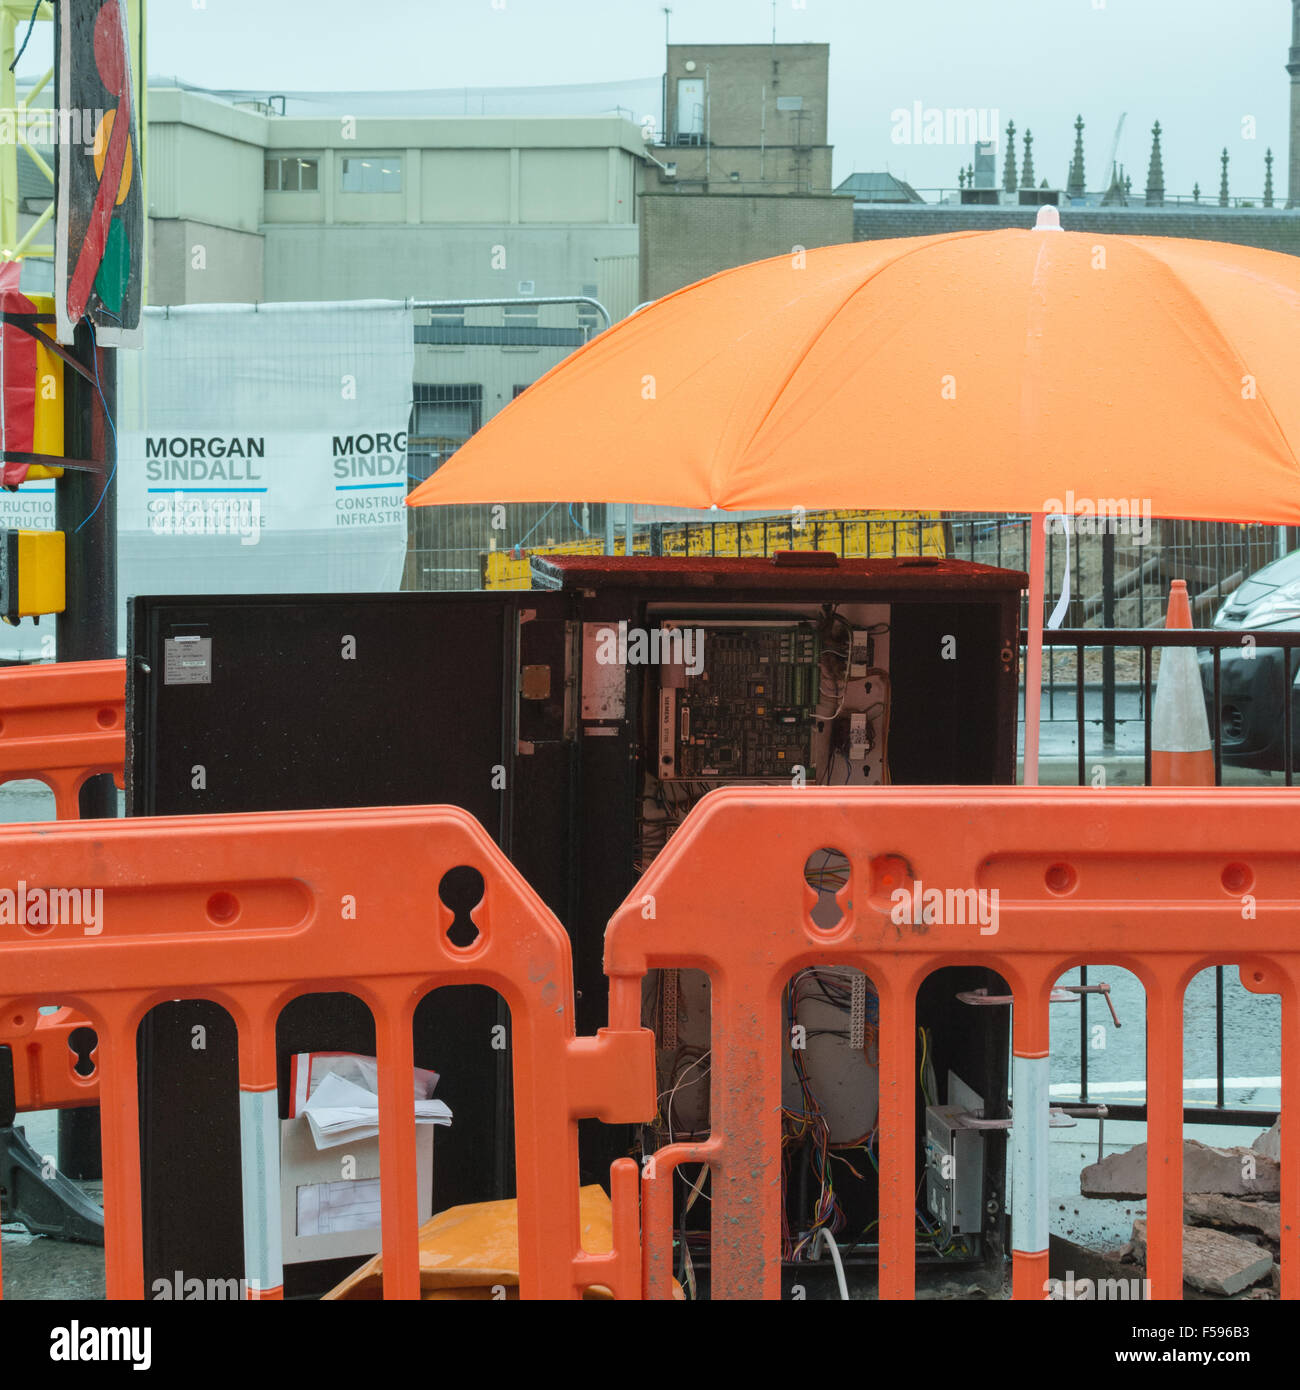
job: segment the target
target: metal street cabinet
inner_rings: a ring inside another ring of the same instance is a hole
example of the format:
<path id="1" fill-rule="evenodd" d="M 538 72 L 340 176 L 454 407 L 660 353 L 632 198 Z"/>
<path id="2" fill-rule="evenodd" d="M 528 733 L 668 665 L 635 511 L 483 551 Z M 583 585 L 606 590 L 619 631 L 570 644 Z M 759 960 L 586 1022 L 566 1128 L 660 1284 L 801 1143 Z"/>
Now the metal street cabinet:
<path id="1" fill-rule="evenodd" d="M 1021 573 L 947 559 L 845 560 L 800 553 L 771 559 L 535 556 L 531 591 L 135 598 L 130 606 L 128 813 L 137 816 L 451 802 L 477 816 L 572 936 L 579 1032 L 593 1033 L 607 1018 L 601 959 L 604 924 L 697 801 L 719 785 L 995 784 L 1015 780 Z M 215 1003 L 183 1001 L 157 1007 L 141 1027 L 140 1069 L 146 1277 L 239 1278 L 242 1266 L 235 1026 Z M 819 1218 L 826 1149 L 843 1149 L 861 1180 L 836 1172 L 840 1230 L 864 1233 L 853 1258 L 873 1252 L 876 994 L 860 971 L 826 968 L 800 971 L 788 987 L 788 1014 L 809 1042 L 786 1058 L 786 1108 L 816 1140 L 792 1140 L 786 1195 L 791 1255 Z M 433 1141 L 433 1209 L 513 1194 L 510 1078 L 507 1011 L 492 991 L 468 986 L 431 993 L 416 1010 L 412 1063 L 440 1073 L 437 1093 L 454 1115 Z M 999 992 L 997 977 L 973 968 L 936 972 L 918 996 L 918 1136 L 927 1135 L 927 1110 L 945 1107 L 929 1135 L 963 1134 L 953 1107 L 993 1120 L 1007 1113 L 1007 1011 L 962 1004 L 958 993 Z M 637 1130 L 584 1127 L 581 1179 L 606 1183 L 611 1158 L 708 1131 L 708 978 L 685 969 L 657 972 L 646 984 L 643 1019 L 658 1035 L 660 1115 Z M 971 1260 L 1000 1255 L 1005 1235 L 1005 1144 L 1001 1130 L 981 1128 L 981 1219 L 970 1196 L 955 1223 L 937 1198 L 918 1234 L 918 1255 Z M 280 1015 L 281 1115 L 287 1115 L 289 1058 L 308 1051 L 374 1052 L 373 1022 L 359 999 L 333 993 L 296 999 Z M 358 1261 L 289 1265 L 286 1293 L 319 1293 Z M 681 1239 L 707 1267 L 707 1204 L 683 1196 Z M 811 887 L 832 899 L 842 870 L 829 850 L 805 869 Z M 919 1168 L 945 1166 L 919 1142 Z M 206 1048 L 190 1046 L 200 1024 Z"/>

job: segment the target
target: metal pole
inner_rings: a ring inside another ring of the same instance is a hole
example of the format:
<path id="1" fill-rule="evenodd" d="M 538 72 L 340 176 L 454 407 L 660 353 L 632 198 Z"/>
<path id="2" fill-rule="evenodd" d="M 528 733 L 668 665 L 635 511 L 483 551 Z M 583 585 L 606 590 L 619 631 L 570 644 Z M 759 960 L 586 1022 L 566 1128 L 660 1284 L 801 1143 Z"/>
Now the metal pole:
<path id="1" fill-rule="evenodd" d="M 1042 661 L 1046 548 L 1045 513 L 1033 513 L 1030 518 L 1031 536 L 1029 579 L 1030 583 L 1027 628 L 1028 635 L 1024 690 L 1024 748 L 1023 785 L 1037 787 L 1039 771 L 1039 742 L 1042 688 Z"/>
<path id="2" fill-rule="evenodd" d="M 71 371 L 65 375 L 65 448 L 68 456 L 100 462 L 102 470 L 94 472 L 67 470 L 56 486 L 56 526 L 66 537 L 66 604 L 56 621 L 57 658 L 61 662 L 117 658 L 117 503 L 115 486 L 108 484 L 116 464 L 116 445 L 105 413 L 116 411 L 116 360 L 114 351 L 95 348 L 88 324 L 78 325 L 72 350 L 79 361 L 98 373 L 98 388 Z M 58 1154 L 60 1171 L 73 1180 L 100 1177 L 99 1108 L 79 1108 L 59 1111 Z M 114 818 L 117 814 L 117 794 L 110 774 L 90 778 L 80 791 L 81 818 Z"/>
<path id="3" fill-rule="evenodd" d="M 1115 652 L 1113 645 L 1107 644 L 1102 651 L 1103 673 L 1102 710 L 1104 750 L 1113 750 L 1115 745 L 1116 717 Z M 1108 523 L 1102 534 L 1102 578 L 1103 626 L 1108 629 L 1114 627 L 1115 615 L 1115 536 Z M 1083 680 L 1082 661 L 1077 675 L 1081 685 Z"/>
<path id="4" fill-rule="evenodd" d="M 522 304 L 545 306 L 586 304 L 594 308 L 604 319 L 606 329 L 612 325 L 612 316 L 600 300 L 590 296 L 513 296 L 506 297 L 475 299 L 408 300 L 409 308 L 421 310 L 434 310 L 440 308 L 506 307 Z"/>

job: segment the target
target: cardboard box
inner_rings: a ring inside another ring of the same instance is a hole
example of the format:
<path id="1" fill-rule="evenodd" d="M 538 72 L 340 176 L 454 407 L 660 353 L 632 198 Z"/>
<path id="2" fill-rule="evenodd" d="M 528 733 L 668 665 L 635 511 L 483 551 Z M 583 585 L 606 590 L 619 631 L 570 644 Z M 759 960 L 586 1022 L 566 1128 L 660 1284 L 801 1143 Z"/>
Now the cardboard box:
<path id="1" fill-rule="evenodd" d="M 281 1184 L 283 1265 L 351 1256 L 369 1256 L 379 1252 L 381 1244 L 379 1221 L 379 1138 L 343 1143 L 323 1150 L 317 1148 L 306 1116 L 281 1121 Z M 419 1222 L 423 1223 L 432 1216 L 433 1125 L 420 1124 L 416 1127 Z"/>

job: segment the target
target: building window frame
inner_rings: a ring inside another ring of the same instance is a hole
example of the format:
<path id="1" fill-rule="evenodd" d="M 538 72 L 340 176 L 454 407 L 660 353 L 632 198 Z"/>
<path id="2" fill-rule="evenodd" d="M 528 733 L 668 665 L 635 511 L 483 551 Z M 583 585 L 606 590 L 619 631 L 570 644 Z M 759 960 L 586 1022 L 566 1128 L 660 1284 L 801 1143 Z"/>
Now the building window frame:
<path id="1" fill-rule="evenodd" d="M 320 192 L 320 166 L 323 158 L 320 152 L 300 151 L 276 152 L 266 152 L 264 163 L 264 192 L 309 193 L 315 194 Z"/>
<path id="2" fill-rule="evenodd" d="M 350 153 L 339 158 L 339 192 L 343 194 L 359 194 L 365 196 L 380 194 L 401 194 L 403 190 L 403 151 L 394 150 Z"/>

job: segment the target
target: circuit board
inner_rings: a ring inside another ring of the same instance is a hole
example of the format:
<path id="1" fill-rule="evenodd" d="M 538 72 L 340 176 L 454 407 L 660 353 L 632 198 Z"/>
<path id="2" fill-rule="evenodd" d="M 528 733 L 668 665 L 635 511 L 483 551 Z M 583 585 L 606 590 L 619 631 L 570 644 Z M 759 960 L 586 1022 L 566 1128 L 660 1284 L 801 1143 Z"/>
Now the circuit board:
<path id="1" fill-rule="evenodd" d="M 788 779 L 795 767 L 802 767 L 809 781 L 815 780 L 812 744 L 814 713 L 820 697 L 820 640 L 816 624 L 793 621 L 774 625 L 744 624 L 702 625 L 704 647 L 701 669 L 676 687 L 660 686 L 658 775 L 665 780 L 731 781 L 745 779 Z"/>

